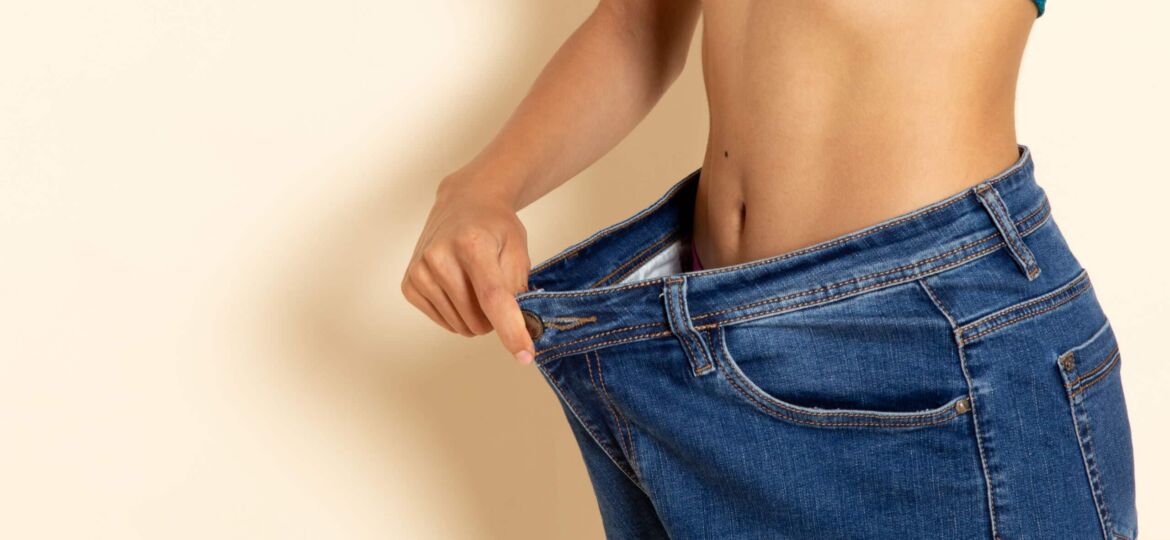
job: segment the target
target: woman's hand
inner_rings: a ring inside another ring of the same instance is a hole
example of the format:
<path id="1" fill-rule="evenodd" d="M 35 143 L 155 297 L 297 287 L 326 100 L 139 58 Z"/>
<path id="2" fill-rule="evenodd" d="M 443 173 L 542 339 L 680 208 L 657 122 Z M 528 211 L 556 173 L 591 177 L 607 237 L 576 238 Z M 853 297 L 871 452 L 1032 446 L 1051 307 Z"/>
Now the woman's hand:
<path id="1" fill-rule="evenodd" d="M 461 183 L 453 177 L 447 177 L 441 185 L 401 284 L 401 290 L 409 302 L 447 330 L 466 336 L 481 335 L 495 329 L 504 346 L 522 363 L 531 363 L 535 352 L 514 294 L 527 290 L 527 279 L 530 266 L 525 229 L 508 197 L 490 194 L 470 183 Z"/>

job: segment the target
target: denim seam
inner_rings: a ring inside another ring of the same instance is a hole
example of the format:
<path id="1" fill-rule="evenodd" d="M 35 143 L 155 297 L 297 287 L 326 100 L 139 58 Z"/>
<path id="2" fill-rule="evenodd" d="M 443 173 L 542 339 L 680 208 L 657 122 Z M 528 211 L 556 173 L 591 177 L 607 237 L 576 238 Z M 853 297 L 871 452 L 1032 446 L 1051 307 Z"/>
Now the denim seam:
<path id="1" fill-rule="evenodd" d="M 963 258 L 926 271 L 899 278 L 892 279 L 875 283 L 820 299 L 807 301 L 757 313 L 746 314 L 701 325 L 695 328 L 704 328 L 714 325 L 727 324 L 746 319 L 754 319 L 809 306 L 822 304 L 846 297 L 854 296 L 875 289 L 905 283 L 958 266 L 992 252 L 1003 246 L 1004 242 L 999 242 L 991 246 L 968 255 Z"/>
<path id="2" fill-rule="evenodd" d="M 554 345 L 540 350 L 540 354 L 552 351 L 601 337 L 624 332 L 641 328 L 669 326 L 664 322 L 649 322 L 625 326 L 601 332 Z"/>
<path id="3" fill-rule="evenodd" d="M 1031 251 L 1018 234 L 1018 231 L 1009 231 L 1008 223 L 1013 223 L 1011 216 L 998 192 L 989 185 L 985 184 L 976 188 L 976 192 L 980 199 L 993 215 L 995 224 L 1007 241 L 1012 256 L 1018 262 L 1029 279 L 1033 279 L 1039 274 L 1040 270 Z"/>
<path id="4" fill-rule="evenodd" d="M 608 345 L 618 344 L 673 335 L 670 330 L 666 330 L 652 333 L 641 334 L 613 340 L 609 340 L 566 351 L 560 351 L 556 355 L 545 358 L 541 358 L 536 361 L 537 365 L 544 365 L 556 359 L 572 354 L 590 350 Z"/>
<path id="5" fill-rule="evenodd" d="M 1001 241 L 989 247 L 946 265 L 904 278 L 873 284 L 859 289 L 820 299 L 783 307 L 773 310 L 700 325 L 694 327 L 699 330 L 751 317 L 766 316 L 771 314 L 831 301 L 847 296 L 864 292 L 883 285 L 900 283 L 924 277 L 956 267 L 1004 246 L 1005 242 Z M 541 350 L 538 355 L 601 337 L 639 328 L 663 326 L 662 321 L 625 326 L 576 339 Z M 597 346 L 627 342 L 670 334 L 670 331 L 662 331 L 616 340 L 606 341 L 552 356 L 549 360 Z M 529 296 L 544 296 L 573 297 L 590 295 L 657 284 L 664 280 L 655 280 L 627 285 L 603 291 L 583 291 L 566 295 L 555 293 Z M 996 237 L 999 233 L 994 233 L 983 238 L 950 250 L 948 254 L 970 248 Z M 1045 212 L 1043 218 L 1021 231 L 1021 236 L 1027 236 L 1046 223 L 1050 213 Z M 788 295 L 784 298 L 790 298 L 806 295 L 827 288 L 826 286 Z M 888 270 L 853 279 L 858 280 L 872 277 L 877 274 L 888 274 Z M 691 320 L 698 320 L 710 316 L 710 313 L 693 316 Z M 1046 204 L 1042 204 L 1038 210 L 1045 210 L 1050 207 Z M 832 288 L 841 284 L 834 284 L 827 287 Z M 748 305 L 760 305 L 760 301 Z M 732 309 L 743 309 L 744 305 Z M 1030 214 L 1036 214 L 1037 210 L 1033 210 Z M 910 268 L 915 265 L 903 265 Z"/>
<path id="6" fill-rule="evenodd" d="M 692 370 L 695 375 L 703 375 L 714 369 L 705 346 L 699 339 L 698 332 L 693 326 L 685 305 L 685 297 L 682 290 L 686 280 L 677 280 L 683 285 L 673 287 L 676 299 L 674 308 L 677 314 L 676 324 L 680 326 L 680 332 L 685 335 L 685 340 L 692 353 Z M 697 341 L 698 353 L 694 352 Z"/>
<path id="7" fill-rule="evenodd" d="M 544 327 L 553 328 L 559 330 L 569 330 L 597 320 L 596 315 L 587 317 L 573 316 L 565 316 L 541 318 L 541 322 Z"/>
<path id="8" fill-rule="evenodd" d="M 824 411 L 808 411 L 795 408 L 769 395 L 753 390 L 749 384 L 746 375 L 742 376 L 733 365 L 735 362 L 726 346 L 723 327 L 717 327 L 708 331 L 714 334 L 714 339 L 718 341 L 720 354 L 729 380 L 734 377 L 744 386 L 746 391 L 773 406 L 795 414 L 831 418 L 867 418 L 883 421 L 863 425 L 886 426 L 893 427 L 927 425 L 942 422 L 963 414 L 956 412 L 953 404 L 943 406 L 931 412 L 914 414 L 906 413 L 881 414 L 877 413 Z M 785 415 L 786 418 L 799 422 L 812 423 L 812 421 L 798 419 Z M 817 425 L 847 425 L 838 423 L 822 423 Z M 910 422 L 918 419 L 932 419 L 916 422 Z M 771 408 L 765 404 L 764 409 Z"/>
<path id="9" fill-rule="evenodd" d="M 823 425 L 829 427 L 914 428 L 923 425 L 932 425 L 949 421 L 964 413 L 959 413 L 954 407 L 950 407 L 948 411 L 941 411 L 921 416 L 930 417 L 930 420 L 912 421 L 901 421 L 902 416 L 891 417 L 846 413 L 816 413 L 829 417 L 864 416 L 879 418 L 886 418 L 886 422 L 817 422 L 788 415 L 771 408 L 770 406 L 791 410 L 772 399 L 767 404 L 758 400 L 764 397 L 746 387 L 737 374 L 731 373 L 731 369 L 725 368 L 721 370 L 727 375 L 727 380 L 735 390 L 747 400 L 756 405 L 757 410 L 787 421 L 810 425 Z M 805 415 L 816 415 L 808 411 L 793 411 Z M 728 360 L 728 356 L 724 354 L 723 360 Z"/>
<path id="10" fill-rule="evenodd" d="M 995 490 L 985 448 L 983 430 L 979 419 L 975 385 L 967 366 L 965 344 L 961 337 L 960 330 L 956 328 L 953 333 L 958 351 L 961 369 L 968 386 L 968 394 L 971 407 L 972 421 L 981 467 L 985 482 L 989 518 L 992 536 L 996 539 L 1000 539 L 998 532 Z"/>
<path id="11" fill-rule="evenodd" d="M 1113 355 L 1105 362 L 1109 364 L 1104 370 L 1095 377 L 1076 388 L 1071 390 L 1071 396 L 1076 397 L 1094 385 L 1107 377 L 1118 368 L 1120 361 L 1119 355 L 1115 361 Z"/>
<path id="12" fill-rule="evenodd" d="M 1002 241 L 989 247 L 946 265 L 941 266 L 923 273 L 877 283 L 857 289 L 820 299 L 803 302 L 759 313 L 745 315 L 695 326 L 695 330 L 702 330 L 748 318 L 757 318 L 773 314 L 828 302 L 842 298 L 859 294 L 875 288 L 903 283 L 917 279 L 961 265 L 970 260 L 977 258 L 993 251 L 1004 245 Z M 591 340 L 601 336 L 613 334 L 640 327 L 655 326 L 662 326 L 664 323 L 645 323 L 618 328 L 574 340 L 541 350 L 537 356 L 566 346 Z M 642 334 L 622 339 L 605 341 L 574 350 L 561 352 L 547 360 L 568 354 L 604 345 L 624 342 L 673 334 L 673 331 L 668 330 L 649 334 Z"/>
<path id="13" fill-rule="evenodd" d="M 947 307 L 923 278 L 917 280 L 931 301 L 947 320 L 951 328 L 952 336 L 955 340 L 961 371 L 967 384 L 972 422 L 980 464 L 981 471 L 984 478 L 986 494 L 988 498 L 988 515 L 992 535 L 995 540 L 1002 540 L 997 531 L 993 486 L 989 469 L 977 410 L 973 380 L 970 375 L 966 365 L 966 357 L 963 343 L 959 335 L 959 326 Z"/>
<path id="14" fill-rule="evenodd" d="M 633 473 L 629 470 L 617 459 L 614 456 L 611 448 L 603 442 L 596 432 L 583 418 L 577 411 L 577 409 L 559 384 L 551 374 L 545 373 L 545 377 L 553 386 L 577 419 L 588 432 L 594 441 L 618 468 L 624 474 L 644 493 L 649 495 Z"/>
<path id="15" fill-rule="evenodd" d="M 693 316 L 693 320 L 700 320 L 728 312 L 741 310 L 809 295 L 838 288 L 850 284 L 886 275 L 920 267 L 935 261 L 966 251 L 1001 236 L 999 233 L 992 233 L 980 239 L 962 245 L 942 253 L 912 263 L 823 286 L 818 287 L 782 296 Z M 835 299 L 842 294 L 864 291 L 876 285 L 881 285 L 886 282 L 880 282 L 866 287 L 826 298 L 825 300 Z M 1001 241 L 982 251 L 975 252 L 976 255 L 981 255 L 1006 244 Z M 1026 229 L 1020 234 L 1027 236 L 1045 221 L 1041 221 Z M 945 265 L 939 268 L 927 271 L 931 273 L 951 268 Z M 776 311 L 767 311 L 759 314 L 750 314 L 746 317 L 753 317 L 757 315 L 768 315 Z M 953 262 L 958 263 L 967 261 L 974 257 L 968 257 Z M 911 276 L 912 280 L 929 274 Z M 739 320 L 742 316 L 719 322 Z M 895 281 L 899 284 L 907 280 Z M 796 307 L 803 304 L 783 308 Z"/>
<path id="16" fill-rule="evenodd" d="M 1106 356 L 1106 358 L 1090 370 L 1079 376 L 1066 384 L 1066 388 L 1071 388 L 1096 374 L 1097 372 L 1106 367 L 1113 359 L 1113 357 L 1119 354 L 1119 348 L 1116 344 Z M 1075 361 L 1075 351 L 1071 351 L 1067 355 Z"/>
<path id="17" fill-rule="evenodd" d="M 1088 482 L 1089 482 L 1099 523 L 1106 538 L 1110 535 L 1111 521 L 1106 508 L 1100 483 L 1100 476 L 1096 460 L 1096 454 L 1093 445 L 1093 439 L 1089 424 L 1083 425 L 1078 416 L 1078 404 L 1070 392 L 1069 395 L 1070 413 L 1072 418 L 1074 430 L 1082 457 Z"/>
<path id="18" fill-rule="evenodd" d="M 609 394 L 604 379 L 602 361 L 598 352 L 595 349 L 592 353 L 597 366 L 597 374 L 601 393 L 604 400 L 615 417 L 615 421 L 619 423 L 619 426 L 624 427 L 625 433 L 627 450 L 629 454 L 630 467 L 635 476 L 641 478 L 638 473 L 636 447 L 635 447 L 631 430 L 627 418 L 619 410 L 613 402 Z"/>
<path id="19" fill-rule="evenodd" d="M 1016 222 L 1017 226 L 1023 226 L 1028 229 L 1031 225 L 1025 225 L 1032 219 L 1045 210 L 1050 208 L 1048 199 L 1045 197 L 1038 206 Z"/>
<path id="20" fill-rule="evenodd" d="M 710 312 L 695 316 L 695 320 L 707 318 L 726 313 L 780 302 L 831 290 L 862 281 L 919 267 L 950 256 L 991 240 L 998 236 L 993 234 L 976 241 L 966 244 L 922 260 L 858 277 L 778 297 L 771 298 L 747 304 Z"/>
<path id="21" fill-rule="evenodd" d="M 1052 291 L 1031 299 L 1007 307 L 962 326 L 958 330 L 961 338 L 965 344 L 1007 327 L 1055 309 L 1075 299 L 1092 287 L 1088 274 L 1083 269 L 1076 277 Z M 1040 304 L 1044 307 L 1037 309 L 1031 309 Z M 978 330 L 968 335 L 966 334 L 973 330 Z"/>
<path id="22" fill-rule="evenodd" d="M 549 292 L 521 293 L 520 300 L 535 298 L 570 298 L 599 295 L 630 289 L 645 287 L 655 285 L 659 285 L 663 282 L 663 278 L 644 281 L 640 281 L 629 284 L 617 286 L 607 286 L 603 288 L 577 291 L 571 292 L 559 292 L 553 291 Z"/>
<path id="23" fill-rule="evenodd" d="M 938 297 L 930 286 L 926 282 L 924 278 L 918 278 L 917 282 L 924 291 L 930 300 L 947 320 L 953 332 L 957 325 L 956 320 Z"/>
<path id="24" fill-rule="evenodd" d="M 862 293 L 875 288 L 899 284 L 929 276 L 961 265 L 994 251 L 1005 244 L 1000 242 L 989 247 L 948 264 L 927 271 L 922 273 L 878 283 L 829 297 L 782 307 L 760 313 L 746 315 L 695 326 L 696 331 L 749 318 L 755 318 L 815 305 Z M 564 351 L 546 359 L 550 360 L 569 354 L 605 345 L 622 343 L 674 334 L 669 330 L 637 335 L 615 340 L 608 340 L 568 351 Z M 538 357 L 548 352 L 574 344 L 585 342 L 601 336 L 614 334 L 637 328 L 664 325 L 660 322 L 627 326 L 602 332 L 550 347 L 538 352 Z"/>
<path id="25" fill-rule="evenodd" d="M 608 406 L 608 401 L 603 398 L 601 389 L 599 387 L 592 368 L 592 363 L 590 360 L 590 353 L 588 352 L 583 355 L 589 375 L 591 383 L 595 391 L 602 400 Z M 625 443 L 624 434 L 620 423 L 618 423 L 616 413 L 614 413 L 614 418 L 618 433 L 617 442 L 619 448 L 622 452 L 629 453 Z M 610 408 L 611 414 L 613 411 L 612 406 Z"/>

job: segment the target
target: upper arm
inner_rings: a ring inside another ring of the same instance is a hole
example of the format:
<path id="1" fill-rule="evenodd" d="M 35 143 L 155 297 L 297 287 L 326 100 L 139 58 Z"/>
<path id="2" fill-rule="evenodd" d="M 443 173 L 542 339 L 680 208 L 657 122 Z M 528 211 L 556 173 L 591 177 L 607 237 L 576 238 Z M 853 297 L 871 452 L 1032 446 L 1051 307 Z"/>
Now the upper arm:
<path id="1" fill-rule="evenodd" d="M 611 17 L 629 36 L 646 45 L 653 54 L 658 57 L 664 70 L 672 76 L 677 76 L 683 69 L 701 10 L 701 0 L 600 0 L 596 11 Z"/>

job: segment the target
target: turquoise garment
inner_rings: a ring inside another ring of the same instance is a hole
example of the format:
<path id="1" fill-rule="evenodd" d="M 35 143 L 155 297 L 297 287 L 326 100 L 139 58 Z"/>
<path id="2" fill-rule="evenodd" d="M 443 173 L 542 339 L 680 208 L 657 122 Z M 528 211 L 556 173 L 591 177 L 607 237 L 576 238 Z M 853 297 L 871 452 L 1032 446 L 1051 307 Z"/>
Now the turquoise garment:
<path id="1" fill-rule="evenodd" d="M 1037 18 L 1043 15 L 1045 7 L 1046 0 L 1033 0 L 1037 7 L 1038 12 L 1037 14 Z"/>

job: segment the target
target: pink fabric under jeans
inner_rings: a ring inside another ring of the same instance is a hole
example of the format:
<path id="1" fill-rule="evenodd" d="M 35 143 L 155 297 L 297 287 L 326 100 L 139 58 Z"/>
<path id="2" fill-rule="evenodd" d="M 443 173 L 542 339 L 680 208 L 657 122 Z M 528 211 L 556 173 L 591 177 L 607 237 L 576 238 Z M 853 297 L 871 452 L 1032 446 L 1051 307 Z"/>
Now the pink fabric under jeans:
<path id="1" fill-rule="evenodd" d="M 691 244 L 692 262 L 692 271 L 702 270 L 703 268 L 696 249 L 694 240 L 692 237 L 690 244 Z"/>

